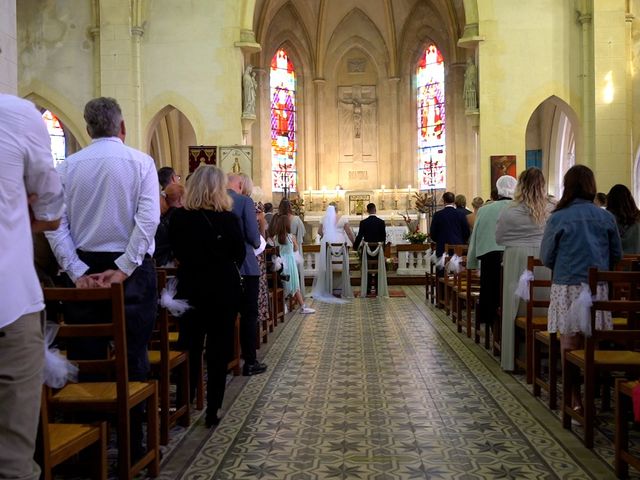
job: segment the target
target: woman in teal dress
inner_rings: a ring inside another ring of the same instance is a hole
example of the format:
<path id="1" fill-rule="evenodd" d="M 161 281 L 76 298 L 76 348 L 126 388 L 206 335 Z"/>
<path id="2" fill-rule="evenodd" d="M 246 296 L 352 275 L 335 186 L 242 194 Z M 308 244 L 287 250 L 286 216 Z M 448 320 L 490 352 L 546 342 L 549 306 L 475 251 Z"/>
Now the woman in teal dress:
<path id="1" fill-rule="evenodd" d="M 294 236 L 290 232 L 290 221 L 288 215 L 280 215 L 274 218 L 274 240 L 279 249 L 280 256 L 284 264 L 282 274 L 284 291 L 285 297 L 293 296 L 301 306 L 300 313 L 305 314 L 315 313 L 315 310 L 306 306 L 300 290 L 300 284 L 295 254 L 298 250 L 297 242 Z"/>

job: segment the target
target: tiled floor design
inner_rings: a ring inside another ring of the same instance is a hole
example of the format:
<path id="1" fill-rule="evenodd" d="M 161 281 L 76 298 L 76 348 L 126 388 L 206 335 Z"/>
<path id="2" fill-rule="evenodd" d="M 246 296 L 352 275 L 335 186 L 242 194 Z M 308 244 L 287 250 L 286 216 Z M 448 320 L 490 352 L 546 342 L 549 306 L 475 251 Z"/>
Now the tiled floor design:
<path id="1" fill-rule="evenodd" d="M 358 299 L 346 305 L 315 304 L 318 314 L 307 316 L 295 315 L 286 322 L 266 358 L 271 367 L 266 374 L 250 378 L 213 434 L 201 442 L 179 479 L 386 479 L 564 478 L 569 479 L 612 478 L 612 471 L 583 448 L 574 436 L 565 434 L 552 414 L 533 415 L 540 406 L 513 377 L 498 373 L 495 362 L 454 332 L 424 304 L 422 288 L 407 288 L 408 298 Z"/>

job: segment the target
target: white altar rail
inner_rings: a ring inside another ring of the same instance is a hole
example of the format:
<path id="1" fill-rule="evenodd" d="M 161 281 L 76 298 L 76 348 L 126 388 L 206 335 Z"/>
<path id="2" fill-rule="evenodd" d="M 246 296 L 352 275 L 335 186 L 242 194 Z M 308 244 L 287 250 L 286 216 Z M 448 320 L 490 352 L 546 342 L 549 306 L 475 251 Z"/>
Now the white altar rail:
<path id="1" fill-rule="evenodd" d="M 398 263 L 397 275 L 414 276 L 423 276 L 429 269 L 429 259 L 426 254 L 429 244 L 416 245 L 412 244 L 397 244 L 395 247 L 397 251 Z M 317 268 L 320 249 L 320 245 L 316 244 L 303 246 L 304 274 L 306 278 L 314 278 L 317 273 Z"/>
<path id="2" fill-rule="evenodd" d="M 318 262 L 320 250 L 320 244 L 314 244 L 312 245 L 303 245 L 304 274 L 305 278 L 311 277 L 315 278 L 317 273 L 318 267 Z"/>
<path id="3" fill-rule="evenodd" d="M 420 276 L 425 274 L 429 269 L 429 259 L 426 254 L 426 250 L 430 247 L 426 244 L 401 244 L 396 246 L 398 258 L 398 262 L 397 275 L 405 275 Z"/>

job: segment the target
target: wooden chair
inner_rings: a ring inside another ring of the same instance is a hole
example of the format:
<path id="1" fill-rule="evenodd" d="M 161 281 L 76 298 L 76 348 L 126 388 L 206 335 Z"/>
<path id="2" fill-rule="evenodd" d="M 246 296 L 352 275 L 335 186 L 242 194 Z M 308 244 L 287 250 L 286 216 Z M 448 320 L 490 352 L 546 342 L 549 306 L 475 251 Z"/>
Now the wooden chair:
<path id="1" fill-rule="evenodd" d="M 361 272 L 361 297 L 367 296 L 367 292 L 369 289 L 370 282 L 375 288 L 375 294 L 371 296 L 378 296 L 378 257 L 367 257 L 367 278 L 364 278 L 364 271 Z M 382 246 L 381 254 L 386 258 L 390 258 L 391 254 L 390 243 Z M 375 251 L 383 243 L 379 242 L 367 242 L 367 245 L 370 251 Z M 365 255 L 364 241 L 361 245 L 361 251 L 362 255 Z"/>
<path id="2" fill-rule="evenodd" d="M 462 314 L 462 308 L 464 305 L 465 315 L 465 320 L 464 324 L 466 328 L 466 336 L 471 339 L 472 325 L 472 312 L 477 306 L 479 295 L 480 278 L 476 269 L 468 269 L 466 263 L 466 259 L 460 264 L 464 266 L 464 270 L 460 272 L 456 281 L 456 288 L 454 288 L 456 294 L 454 315 L 457 317 L 458 331 L 461 332 L 463 319 Z M 479 330 L 477 333 L 478 339 L 476 343 L 479 342 Z"/>
<path id="3" fill-rule="evenodd" d="M 461 334 L 463 325 L 462 316 L 462 308 L 466 299 L 467 282 L 466 284 L 466 257 L 460 257 L 459 270 L 453 272 L 453 285 L 451 294 L 451 302 L 450 300 L 452 321 L 456 324 L 457 330 Z"/>
<path id="4" fill-rule="evenodd" d="M 453 274 L 447 273 L 446 268 L 448 263 L 453 255 L 456 255 L 462 257 L 466 255 L 468 249 L 468 245 L 463 245 L 445 244 L 444 252 L 448 255 L 445 260 L 445 269 L 442 276 L 438 276 L 438 282 L 440 294 L 437 301 L 437 306 L 445 309 L 446 314 L 449 315 L 451 310 L 451 306 L 453 297 L 453 291 L 454 278 Z"/>
<path id="5" fill-rule="evenodd" d="M 117 283 L 108 288 L 44 288 L 45 301 L 69 304 L 80 302 L 96 302 L 96 306 L 103 306 L 111 309 L 112 323 L 61 325 L 58 334 L 58 338 L 103 338 L 113 341 L 113 353 L 102 359 L 92 360 L 74 360 L 78 365 L 80 374 L 106 375 L 113 381 L 87 382 L 67 385 L 59 390 L 47 395 L 48 404 L 57 411 L 77 413 L 86 412 L 115 415 L 118 433 L 118 478 L 130 480 L 144 468 L 148 466 L 148 476 L 155 477 L 159 472 L 158 398 L 156 381 L 128 381 L 127 354 L 125 330 L 124 299 L 123 284 Z M 147 427 L 147 452 L 133 464 L 131 457 L 130 425 L 132 408 L 146 404 Z"/>
<path id="6" fill-rule="evenodd" d="M 436 300 L 435 296 L 436 284 L 437 282 L 435 265 L 427 258 L 429 271 L 425 273 L 425 300 L 434 304 Z M 436 248 L 436 242 L 430 242 L 430 248 L 433 253 Z"/>
<path id="7" fill-rule="evenodd" d="M 157 379 L 159 383 L 160 413 L 160 444 L 168 445 L 170 427 L 174 425 L 179 421 L 180 425 L 186 427 L 190 425 L 189 376 L 189 359 L 188 352 L 170 350 L 169 331 L 169 319 L 168 312 L 163 306 L 158 306 L 158 315 L 152 345 L 157 349 L 149 349 L 148 354 L 152 377 Z M 172 373 L 176 381 L 177 390 L 175 410 L 171 412 L 170 397 L 170 388 Z M 166 271 L 157 270 L 157 280 L 159 294 L 165 288 L 167 280 Z"/>
<path id="8" fill-rule="evenodd" d="M 204 350 L 203 355 L 198 359 L 189 358 L 189 362 L 199 362 L 199 368 L 198 383 L 196 386 L 196 410 L 204 410 L 204 404 L 205 389 L 204 380 Z M 170 348 L 175 349 L 179 339 L 179 334 L 178 323 L 174 317 L 167 312 L 169 323 L 169 329 L 168 336 Z M 156 269 L 158 271 L 165 271 L 167 279 L 177 276 L 177 268 L 173 267 L 161 267 Z"/>
<path id="9" fill-rule="evenodd" d="M 616 379 L 615 390 L 615 434 L 614 438 L 615 456 L 614 467 L 617 478 L 628 478 L 629 474 L 629 465 L 633 466 L 636 470 L 640 470 L 640 457 L 633 453 L 629 447 L 629 414 L 633 411 L 632 404 L 632 399 L 633 391 L 640 383 L 637 381 L 628 381 L 620 378 Z"/>
<path id="10" fill-rule="evenodd" d="M 279 322 L 284 322 L 285 318 L 285 307 L 284 290 L 280 285 L 279 273 L 274 271 L 272 267 L 273 266 L 272 257 L 274 256 L 279 256 L 279 251 L 278 247 L 272 246 L 268 246 L 265 251 L 267 262 L 267 272 L 270 295 L 269 294 L 270 309 L 272 313 L 273 323 L 276 327 Z"/>
<path id="11" fill-rule="evenodd" d="M 637 293 L 640 286 L 640 272 L 618 272 L 600 271 L 592 267 L 589 271 L 589 285 L 594 296 L 599 282 L 626 284 L 632 298 L 625 300 L 612 300 L 594 301 L 591 310 L 591 323 L 592 335 L 584 338 L 584 349 L 563 352 L 563 390 L 562 413 L 563 428 L 571 430 L 571 419 L 578 421 L 584 428 L 584 443 L 587 448 L 593 448 L 595 408 L 595 384 L 599 376 L 615 371 L 625 372 L 630 375 L 640 375 L 640 353 L 636 350 L 640 342 L 640 329 L 638 329 L 638 313 L 640 309 L 640 301 Z M 624 330 L 595 330 L 596 311 L 605 311 L 626 316 L 628 320 L 628 327 Z M 584 383 L 583 390 L 583 413 L 572 409 L 571 389 L 580 382 L 581 372 Z M 627 348 L 618 350 L 604 350 L 605 343 Z"/>
<path id="12" fill-rule="evenodd" d="M 90 454 L 91 462 L 89 466 L 92 472 L 91 478 L 98 480 L 107 480 L 107 422 L 101 422 L 97 424 L 76 424 L 50 423 L 47 401 L 48 395 L 48 387 L 43 387 L 41 402 L 40 421 L 36 451 L 36 459 L 40 466 L 44 480 L 53 480 L 53 469 L 77 454 L 87 449 Z"/>
<path id="13" fill-rule="evenodd" d="M 542 388 L 549 393 L 549 408 L 554 411 L 557 407 L 558 364 L 560 359 L 560 344 L 558 335 L 545 329 L 533 330 L 533 344 L 531 354 L 531 363 L 527 359 L 519 363 L 527 368 L 527 372 L 530 367 L 532 373 L 533 393 L 536 397 L 540 396 Z M 541 279 L 540 274 L 535 278 L 536 270 L 542 268 L 542 261 L 529 256 L 528 267 L 533 266 L 534 279 L 529 286 L 529 294 L 531 301 L 531 312 L 527 307 L 527 323 L 533 326 L 535 318 L 543 318 L 539 315 L 534 317 L 532 308 L 548 309 L 549 305 L 548 290 L 551 285 L 551 280 Z M 544 348 L 546 352 L 548 375 L 544 378 L 542 362 Z M 515 357 L 518 357 L 518 344 L 516 344 Z M 525 356 L 530 354 L 525 343 Z"/>
<path id="14" fill-rule="evenodd" d="M 515 344 L 514 353 L 516 366 L 522 368 L 525 372 L 527 385 L 533 383 L 534 374 L 533 371 L 533 360 L 534 336 L 537 331 L 547 331 L 547 315 L 535 315 L 535 309 L 542 308 L 548 308 L 549 304 L 548 295 L 541 298 L 540 289 L 551 287 L 551 280 L 541 279 L 539 272 L 536 278 L 535 271 L 540 272 L 544 266 L 539 259 L 529 256 L 527 260 L 527 270 L 534 272 L 534 278 L 529 285 L 529 291 L 530 299 L 527 304 L 525 317 L 519 316 L 515 318 Z M 519 355 L 520 351 L 519 346 L 523 340 L 525 347 L 523 356 Z M 545 337 L 541 335 L 540 339 L 543 341 Z"/>
<path id="15" fill-rule="evenodd" d="M 273 332 L 275 327 L 273 313 L 270 307 L 268 307 L 269 312 L 266 319 L 263 319 L 260 323 L 259 321 L 257 343 L 256 347 L 259 348 L 261 343 L 268 343 L 268 334 Z M 261 257 L 266 267 L 267 263 L 267 258 L 264 251 L 258 256 Z M 268 279 L 269 273 L 267 269 L 267 277 Z M 268 290 L 267 294 L 269 297 L 270 293 Z M 267 282 L 267 290 L 268 288 L 268 280 Z"/>

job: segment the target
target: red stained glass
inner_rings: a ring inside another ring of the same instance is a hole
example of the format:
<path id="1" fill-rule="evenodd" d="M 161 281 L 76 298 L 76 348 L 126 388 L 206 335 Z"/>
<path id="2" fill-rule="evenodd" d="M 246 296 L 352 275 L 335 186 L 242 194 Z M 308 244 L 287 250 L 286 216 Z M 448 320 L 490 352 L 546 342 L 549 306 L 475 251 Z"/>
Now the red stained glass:
<path id="1" fill-rule="evenodd" d="M 296 100 L 296 79 L 294 67 L 285 50 L 279 49 L 273 57 L 271 63 L 270 81 L 271 115 L 271 146 L 272 168 L 272 191 L 281 192 L 285 190 L 296 191 L 297 176 L 296 159 L 297 148 L 296 127 L 297 123 Z"/>
<path id="2" fill-rule="evenodd" d="M 444 60 L 441 53 L 434 44 L 430 44 L 425 50 L 418 63 L 416 71 L 417 111 L 418 167 L 419 189 L 446 188 L 446 116 L 444 86 Z"/>

